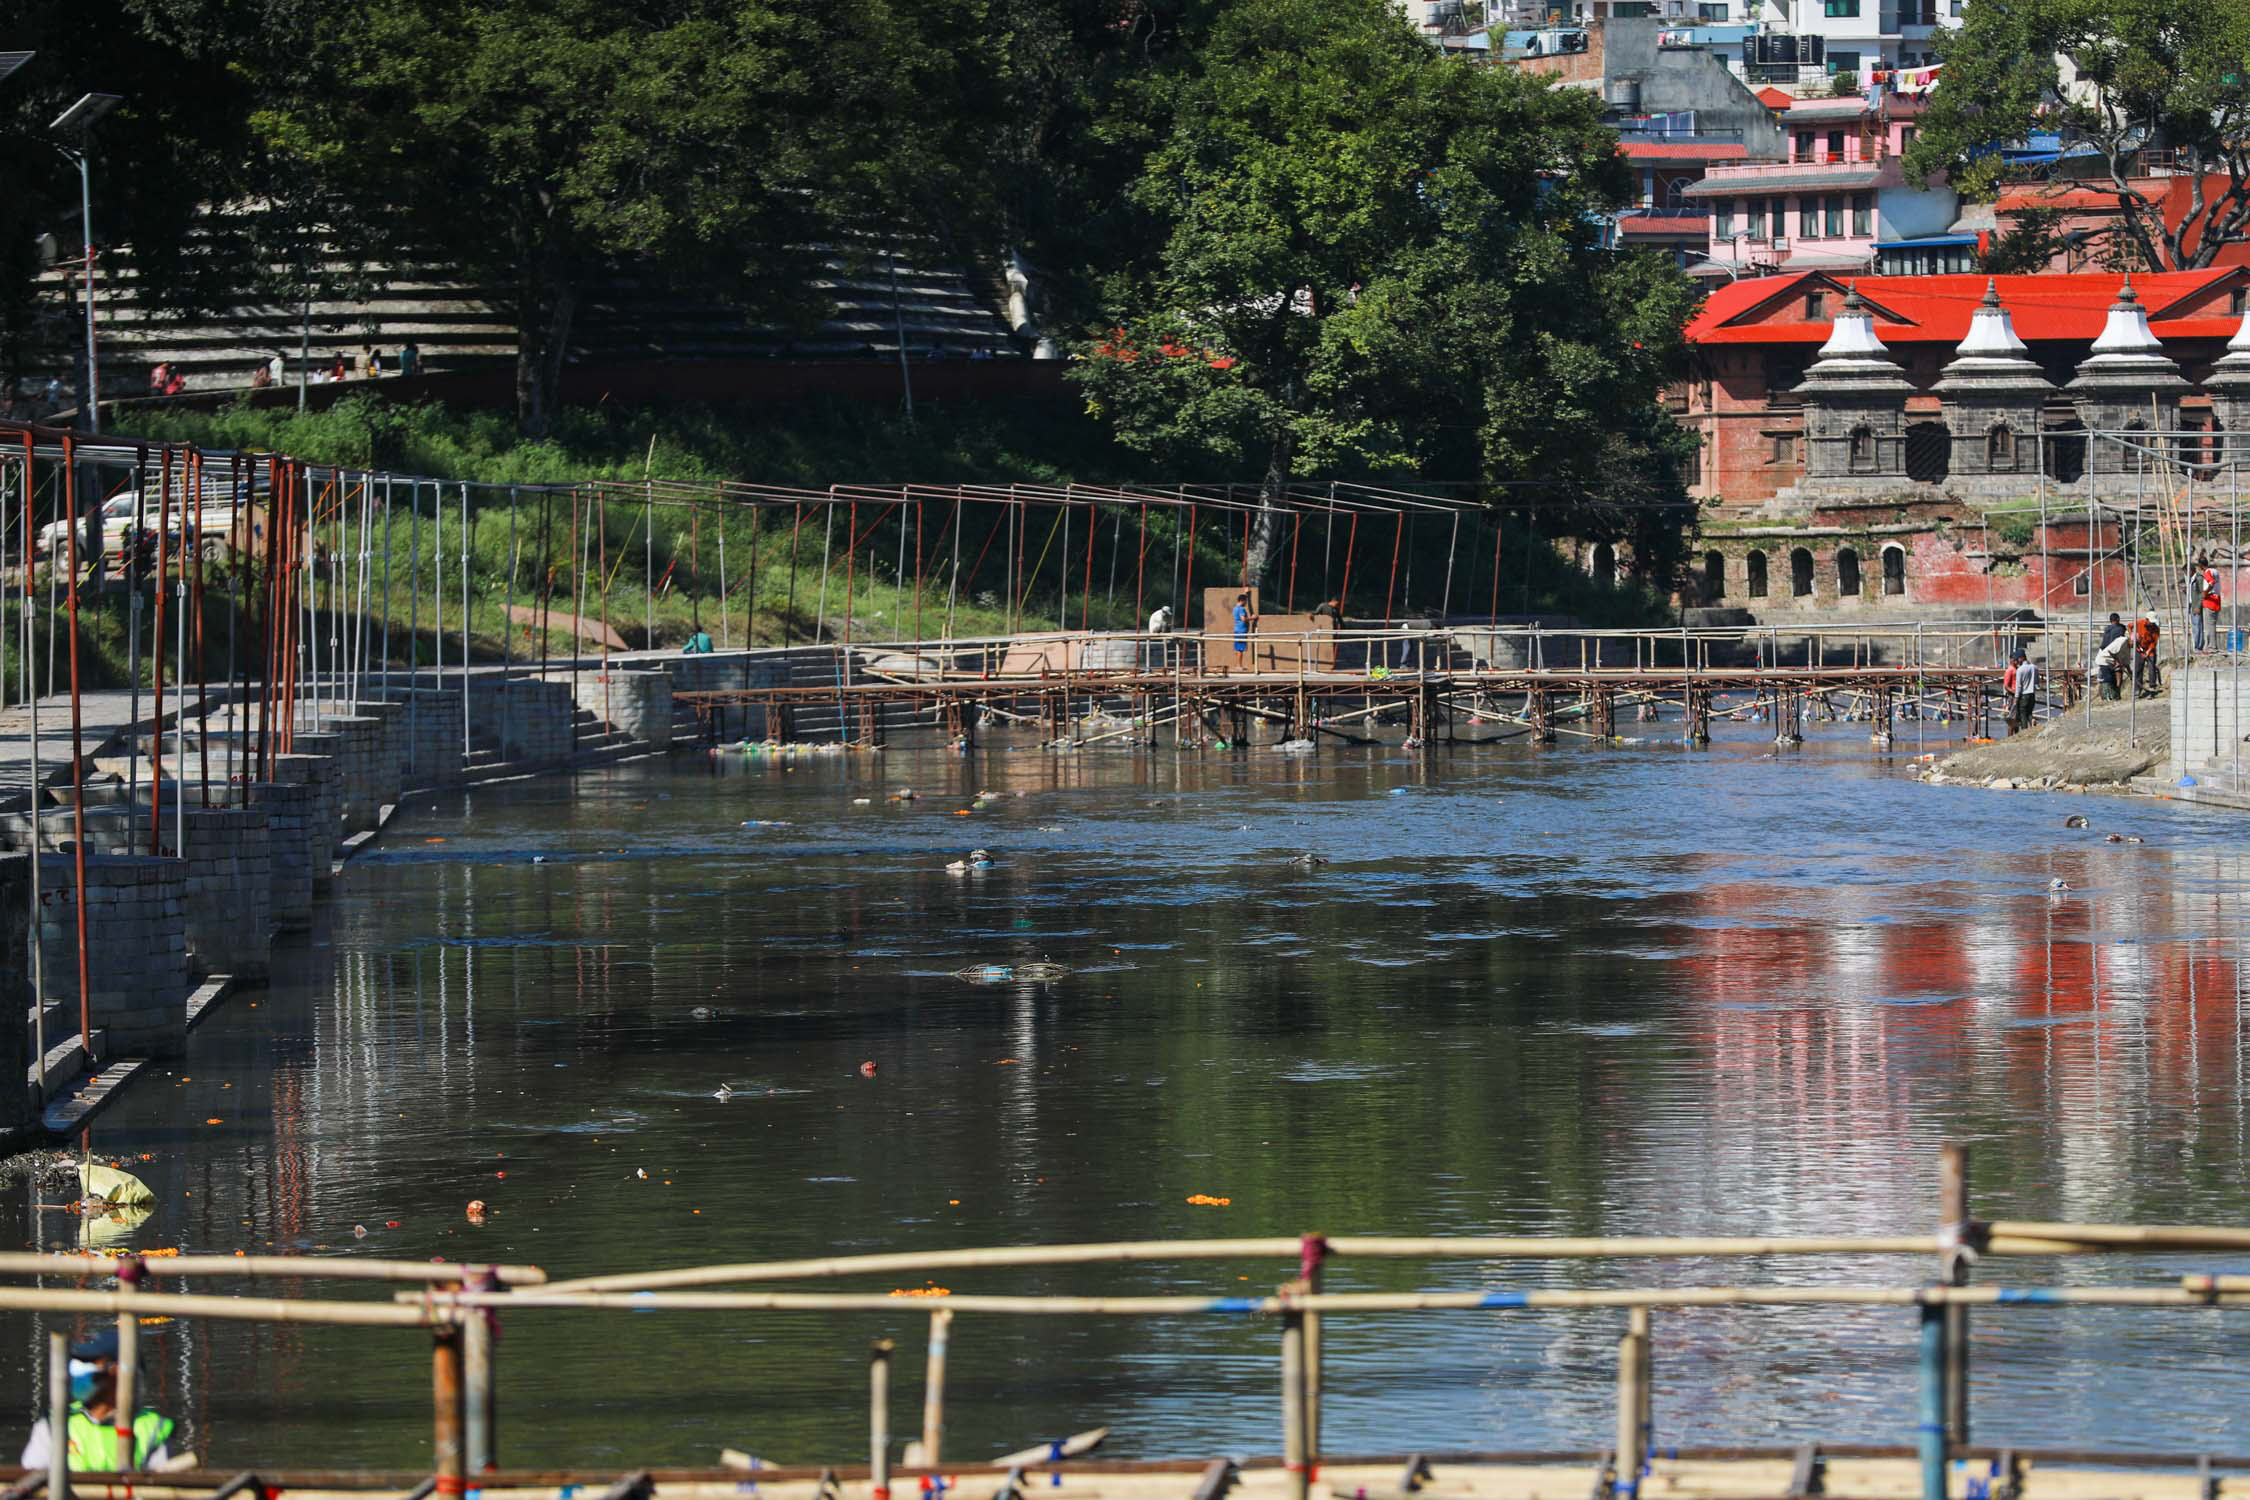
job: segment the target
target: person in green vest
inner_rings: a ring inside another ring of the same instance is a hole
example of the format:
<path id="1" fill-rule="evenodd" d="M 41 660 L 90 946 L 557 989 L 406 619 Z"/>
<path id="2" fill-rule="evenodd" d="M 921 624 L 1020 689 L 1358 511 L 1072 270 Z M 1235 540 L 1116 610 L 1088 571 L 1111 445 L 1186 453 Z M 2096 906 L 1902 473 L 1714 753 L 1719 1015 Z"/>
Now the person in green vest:
<path id="1" fill-rule="evenodd" d="M 70 1348 L 71 1402 L 68 1409 L 66 1435 L 68 1468 L 74 1472 L 119 1472 L 124 1470 L 162 1468 L 170 1459 L 167 1443 L 175 1427 L 171 1420 L 150 1409 L 136 1412 L 133 1423 L 131 1463 L 126 1462 L 124 1445 L 114 1427 L 119 1341 L 115 1327 L 104 1329 Z M 28 1471 L 43 1472 L 50 1463 L 52 1436 L 48 1423 L 43 1417 L 34 1425 L 21 1456 L 20 1465 Z"/>

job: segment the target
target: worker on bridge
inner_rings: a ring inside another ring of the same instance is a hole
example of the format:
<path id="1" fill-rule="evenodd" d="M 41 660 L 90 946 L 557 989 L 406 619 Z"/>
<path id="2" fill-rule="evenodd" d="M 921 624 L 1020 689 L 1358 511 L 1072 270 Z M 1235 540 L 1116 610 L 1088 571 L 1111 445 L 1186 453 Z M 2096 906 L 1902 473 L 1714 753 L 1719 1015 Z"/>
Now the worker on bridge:
<path id="1" fill-rule="evenodd" d="M 119 1335 L 111 1326 L 72 1346 L 69 1351 L 71 1395 L 66 1424 L 67 1460 L 69 1471 L 102 1473 L 165 1467 L 169 1460 L 168 1442 L 175 1425 L 152 1409 L 136 1411 L 129 1434 L 115 1430 Z M 21 1468 L 42 1474 L 50 1464 L 53 1436 L 46 1418 L 34 1424 L 20 1458 Z"/>

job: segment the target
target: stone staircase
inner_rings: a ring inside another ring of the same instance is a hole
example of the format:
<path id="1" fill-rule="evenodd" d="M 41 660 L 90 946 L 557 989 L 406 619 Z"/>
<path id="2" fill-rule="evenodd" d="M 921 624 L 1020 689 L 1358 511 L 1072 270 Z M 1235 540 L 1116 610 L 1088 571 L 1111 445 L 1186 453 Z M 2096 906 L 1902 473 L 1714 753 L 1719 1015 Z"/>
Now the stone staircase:
<path id="1" fill-rule="evenodd" d="M 721 300 L 618 274 L 585 293 L 567 359 L 576 364 L 647 360 L 895 359 L 902 339 L 911 359 L 1017 358 L 1024 354 L 997 309 L 988 276 L 977 283 L 928 245 L 901 247 L 894 290 L 886 247 L 873 244 L 823 248 L 808 287 L 828 301 L 827 316 L 805 331 L 760 324 Z M 374 267 L 358 295 L 315 299 L 308 309 L 249 296 L 214 317 L 177 318 L 146 305 L 129 249 L 107 263 L 100 292 L 103 387 L 107 397 L 146 396 L 148 371 L 162 361 L 179 368 L 192 392 L 246 387 L 254 366 L 280 353 L 293 383 L 308 320 L 313 370 L 324 371 L 343 353 L 356 379 L 359 349 L 372 344 L 395 375 L 399 347 L 414 342 L 425 374 L 491 367 L 514 359 L 516 329 L 503 301 L 429 266 Z M 64 268 L 51 268 L 38 279 L 35 311 L 48 359 L 26 386 L 42 385 L 49 369 L 74 386 L 82 335 L 78 288 Z M 348 282 L 339 264 L 328 268 L 331 281 Z"/>

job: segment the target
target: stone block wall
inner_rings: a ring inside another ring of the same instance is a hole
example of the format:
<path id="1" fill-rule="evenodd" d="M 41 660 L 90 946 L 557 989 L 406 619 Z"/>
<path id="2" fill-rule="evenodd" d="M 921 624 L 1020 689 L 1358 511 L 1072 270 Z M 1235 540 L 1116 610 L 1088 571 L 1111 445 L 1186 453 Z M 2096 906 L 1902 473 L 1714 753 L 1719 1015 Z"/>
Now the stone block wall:
<path id="1" fill-rule="evenodd" d="M 484 678 L 472 679 L 470 709 L 472 739 L 479 745 L 493 745 L 505 761 L 549 765 L 567 759 L 574 749 L 574 706 L 567 678 Z"/>
<path id="2" fill-rule="evenodd" d="M 405 788 L 427 788 L 456 783 L 463 769 L 461 693 L 454 689 L 429 687 L 400 687 L 392 689 L 392 697 L 399 705 L 397 720 L 403 728 L 402 783 Z"/>
<path id="3" fill-rule="evenodd" d="M 0 920 L 0 1057 L 30 1060 L 34 1040 L 29 1016 L 33 1000 L 28 920 Z M 0 1153 L 16 1149 L 36 1130 L 39 1116 L 38 1101 L 20 1065 L 9 1082 L 0 1087 Z M 0 911 L 19 913 L 28 912 L 29 856 L 18 854 L 0 857 Z"/>
<path id="4" fill-rule="evenodd" d="M 380 805 L 382 720 L 374 717 L 354 714 L 325 716 L 316 722 L 319 731 L 338 736 L 343 790 L 342 819 L 347 833 L 375 828 Z"/>
<path id="5" fill-rule="evenodd" d="M 307 783 L 263 782 L 251 786 L 251 805 L 266 814 L 268 827 L 269 913 L 275 931 L 300 931 L 309 926 L 313 904 L 313 863 L 310 827 L 318 801 L 318 788 Z"/>
<path id="6" fill-rule="evenodd" d="M 403 705 L 395 701 L 363 699 L 353 705 L 353 715 L 374 720 L 376 725 L 374 746 L 371 756 L 374 778 L 373 797 L 378 807 L 397 804 L 404 786 L 406 738 Z"/>
<path id="7" fill-rule="evenodd" d="M 198 975 L 226 973 L 245 979 L 263 978 L 269 971 L 272 909 L 268 819 L 263 807 L 201 806 L 192 799 L 184 811 L 178 806 L 176 786 L 167 782 L 156 846 L 162 858 L 183 858 L 180 835 L 185 834 L 186 889 L 183 931 L 191 971 Z M 146 856 L 150 805 L 145 801 L 131 808 L 116 802 L 87 808 L 84 839 L 90 854 Z M 52 808 L 40 814 L 38 844 L 49 853 L 67 851 L 75 841 L 75 819 L 68 808 Z M 0 814 L 0 846 L 28 852 L 33 841 L 32 816 L 26 811 Z"/>
<path id="8" fill-rule="evenodd" d="M 672 741 L 672 675 L 664 670 L 629 671 L 616 669 L 580 678 L 577 703 L 629 739 L 643 741 L 655 748 L 668 748 Z"/>
<path id="9" fill-rule="evenodd" d="M 2215 763 L 2231 771 L 2237 746 L 2250 731 L 2250 669 L 2222 666 L 2186 666 L 2174 671 L 2169 682 L 2170 736 L 2170 775 L 2196 774 Z M 2250 763 L 2250 747 L 2245 747 L 2244 760 Z"/>
<path id="10" fill-rule="evenodd" d="M 184 1053 L 190 981 L 185 938 L 185 869 L 181 860 L 143 855 L 86 854 L 87 1000 L 91 1026 L 107 1033 L 106 1056 L 175 1057 Z M 41 908 L 34 927 L 48 996 L 75 1012 L 80 1000 L 75 855 L 43 854 L 40 859 Z"/>
<path id="11" fill-rule="evenodd" d="M 333 879 L 335 850 L 341 838 L 342 796 L 340 768 L 333 757 L 323 754 L 293 753 L 274 757 L 274 780 L 304 785 L 313 791 L 306 808 L 302 836 L 311 880 L 316 889 L 325 888 Z M 298 744 L 312 737 L 299 734 Z"/>

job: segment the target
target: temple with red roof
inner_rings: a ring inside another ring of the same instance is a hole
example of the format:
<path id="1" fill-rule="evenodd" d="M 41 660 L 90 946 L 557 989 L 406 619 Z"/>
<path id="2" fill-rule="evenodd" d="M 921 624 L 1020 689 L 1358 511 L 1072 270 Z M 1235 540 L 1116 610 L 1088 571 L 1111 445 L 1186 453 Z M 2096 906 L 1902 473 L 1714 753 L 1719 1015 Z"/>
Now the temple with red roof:
<path id="1" fill-rule="evenodd" d="M 2250 267 L 2167 273 L 1839 278 L 1823 272 L 1740 280 L 1716 289 L 1687 327 L 1693 370 L 1673 407 L 1701 442 L 1693 492 L 1707 504 L 1693 602 L 1814 611 L 1892 604 L 2053 608 L 2061 600 L 2114 600 L 2130 593 L 2122 566 L 2110 555 L 2114 521 L 2086 518 L 2089 501 L 2131 505 L 2147 495 L 2151 469 L 2193 488 L 2221 474 L 2226 432 L 2250 432 Z M 2003 556 L 1983 512 L 2039 506 L 2040 545 Z"/>

